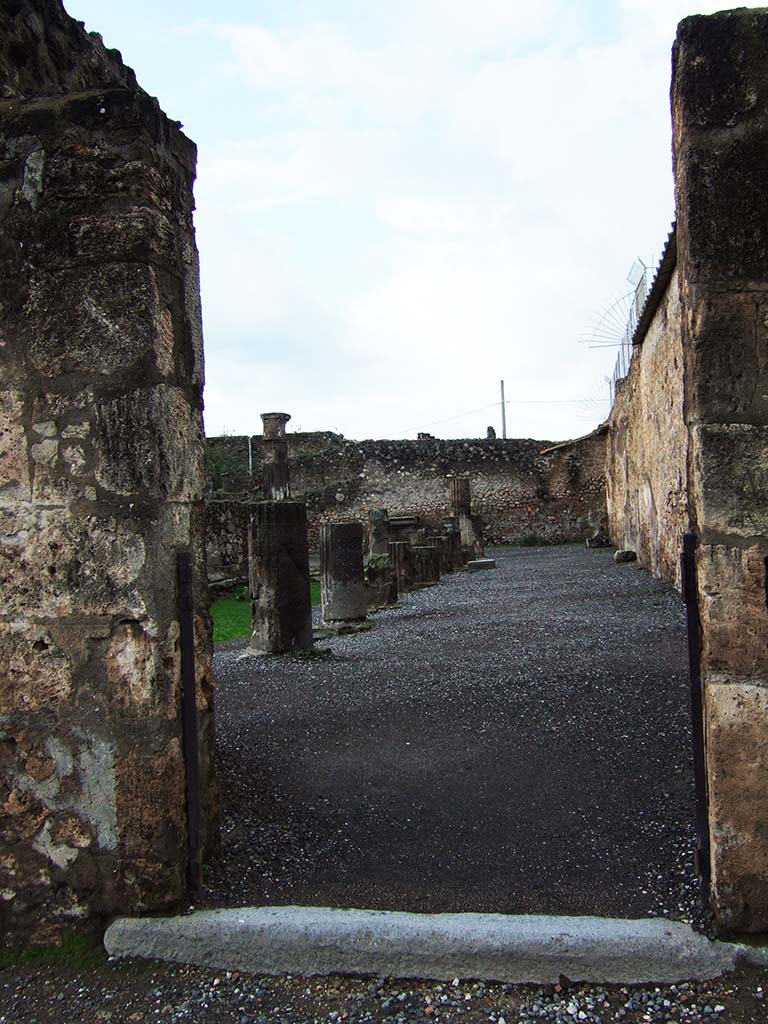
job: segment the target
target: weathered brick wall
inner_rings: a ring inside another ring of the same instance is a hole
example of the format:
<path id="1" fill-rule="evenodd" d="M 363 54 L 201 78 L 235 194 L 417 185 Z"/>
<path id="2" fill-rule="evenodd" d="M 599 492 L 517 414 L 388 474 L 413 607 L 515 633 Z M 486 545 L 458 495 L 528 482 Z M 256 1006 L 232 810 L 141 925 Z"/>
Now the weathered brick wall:
<path id="1" fill-rule="evenodd" d="M 678 276 L 675 270 L 664 290 L 651 323 L 635 349 L 629 373 L 617 386 L 616 397 L 609 421 L 608 456 L 606 467 L 606 488 L 610 536 L 616 546 L 635 550 L 641 562 L 655 574 L 678 586 L 680 582 L 680 555 L 683 534 L 688 530 L 687 461 L 688 437 L 683 406 L 683 382 L 682 321 Z M 674 237 L 665 259 L 674 260 Z"/>
<path id="2" fill-rule="evenodd" d="M 204 801 L 211 791 L 211 647 L 205 583 L 202 408 L 203 367 L 197 260 L 192 222 L 195 147 L 140 88 L 119 57 L 67 16 L 58 0 L 22 0 L 0 8 L 0 569 L 3 599 L 0 620 L 0 913 L 5 931 L 102 913 L 159 909 L 183 898 L 186 819 L 180 705 L 179 627 L 175 589 L 175 551 L 191 549 L 197 578 L 197 663 Z"/>
<path id="3" fill-rule="evenodd" d="M 471 479 L 473 511 L 483 517 L 488 542 L 540 541 L 546 543 L 583 539 L 596 525 L 605 507 L 604 480 L 605 436 L 602 432 L 552 448 L 551 442 L 528 440 L 487 440 L 349 441 L 334 433 L 288 433 L 292 495 L 308 502 L 311 541 L 316 547 L 320 523 L 330 521 L 366 520 L 370 509 L 387 508 L 391 514 L 416 514 L 433 523 L 450 514 L 446 475 L 468 473 Z M 234 494 L 248 489 L 249 481 L 257 494 L 261 475 L 261 436 L 251 438 L 253 477 L 248 479 L 248 438 L 230 437 L 208 439 L 209 482 L 222 481 Z M 210 560 L 221 564 L 224 547 L 237 545 L 226 543 L 221 531 L 211 529 L 208 538 Z"/>

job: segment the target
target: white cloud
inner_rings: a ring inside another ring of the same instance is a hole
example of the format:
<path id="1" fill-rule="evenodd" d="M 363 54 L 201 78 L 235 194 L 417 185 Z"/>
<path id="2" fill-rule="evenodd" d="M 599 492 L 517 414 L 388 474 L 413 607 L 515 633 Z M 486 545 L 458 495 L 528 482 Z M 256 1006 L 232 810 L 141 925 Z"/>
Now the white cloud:
<path id="1" fill-rule="evenodd" d="M 230 69 L 243 94 L 242 133 L 202 148 L 198 195 L 208 353 L 208 428 L 256 429 L 258 408 L 283 405 L 307 428 L 338 428 L 349 436 L 385 436 L 493 401 L 500 376 L 517 402 L 587 400 L 602 392 L 614 355 L 576 344 L 590 313 L 617 296 L 633 257 L 658 254 L 672 218 L 669 111 L 670 50 L 677 20 L 688 12 L 684 0 L 605 0 L 606 23 L 598 33 L 585 11 L 561 0 L 522 5 L 503 0 L 392 0 L 383 8 L 371 7 L 369 26 L 332 23 L 325 3 L 312 8 L 327 17 L 280 28 L 257 24 L 221 24 L 214 30 L 229 48 Z M 584 405 L 518 405 L 509 419 L 516 433 L 556 438 L 585 432 Z M 232 351 L 249 331 L 251 350 L 242 355 L 249 398 L 240 400 Z M 490 419 L 486 411 L 444 425 L 445 433 L 482 433 Z"/>
<path id="2" fill-rule="evenodd" d="M 239 68 L 253 87 L 263 89 L 309 88 L 324 91 L 344 88 L 354 81 L 363 82 L 370 79 L 369 70 L 364 54 L 357 52 L 340 34 L 329 29 L 313 27 L 304 32 L 281 37 L 256 23 L 237 26 L 223 25 L 217 27 L 217 32 L 228 41 Z"/>

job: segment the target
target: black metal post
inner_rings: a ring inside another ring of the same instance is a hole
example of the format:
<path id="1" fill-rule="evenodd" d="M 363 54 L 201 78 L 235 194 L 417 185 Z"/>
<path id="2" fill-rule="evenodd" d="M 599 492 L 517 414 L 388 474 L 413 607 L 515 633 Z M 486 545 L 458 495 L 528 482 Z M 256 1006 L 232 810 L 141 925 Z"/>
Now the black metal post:
<path id="1" fill-rule="evenodd" d="M 188 887 L 191 893 L 197 894 L 201 891 L 202 881 L 201 809 L 200 796 L 200 778 L 194 646 L 193 594 L 191 557 L 189 552 L 178 552 L 177 558 L 178 604 L 180 628 L 182 691 L 182 723 L 186 779 L 188 863 L 187 871 Z"/>
<path id="2" fill-rule="evenodd" d="M 711 872 L 708 809 L 708 797 L 705 752 L 704 709 L 700 662 L 701 642 L 695 551 L 697 546 L 696 534 L 686 533 L 683 538 L 683 547 L 681 563 L 683 598 L 686 607 L 691 704 L 696 814 L 697 847 L 695 861 L 705 907 L 709 906 Z"/>

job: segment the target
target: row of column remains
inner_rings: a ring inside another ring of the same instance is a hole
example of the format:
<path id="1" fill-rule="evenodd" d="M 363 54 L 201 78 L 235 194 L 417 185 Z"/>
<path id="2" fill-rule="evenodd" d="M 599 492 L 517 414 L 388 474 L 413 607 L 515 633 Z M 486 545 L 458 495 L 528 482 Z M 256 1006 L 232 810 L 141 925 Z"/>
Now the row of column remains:
<path id="1" fill-rule="evenodd" d="M 367 628 L 368 612 L 396 604 L 401 595 L 439 582 L 441 576 L 483 556 L 482 529 L 479 517 L 472 515 L 469 477 L 448 477 L 451 514 L 442 521 L 439 532 L 421 525 L 417 516 L 389 516 L 386 509 L 370 510 L 365 531 L 360 521 L 322 523 L 320 534 L 320 578 L 322 613 L 321 628 L 325 634 Z M 285 428 L 290 416 L 284 413 L 264 413 L 264 500 L 252 503 L 249 530 L 249 583 L 252 612 L 251 648 L 256 652 L 278 654 L 311 650 L 313 643 L 311 584 L 306 503 L 291 500 Z"/>

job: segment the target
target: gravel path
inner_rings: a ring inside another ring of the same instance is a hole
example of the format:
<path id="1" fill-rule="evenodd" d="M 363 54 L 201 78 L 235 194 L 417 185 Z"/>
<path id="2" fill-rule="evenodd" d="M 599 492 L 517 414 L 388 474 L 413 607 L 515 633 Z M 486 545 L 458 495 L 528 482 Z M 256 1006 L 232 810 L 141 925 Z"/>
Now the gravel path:
<path id="1" fill-rule="evenodd" d="M 378 614 L 371 632 L 325 642 L 327 656 L 240 658 L 244 645 L 225 645 L 217 651 L 217 721 L 224 838 L 223 857 L 207 872 L 208 904 L 296 903 L 424 911 L 589 914 L 628 917 L 663 914 L 689 921 L 696 918 L 696 884 L 692 873 L 693 805 L 684 615 L 678 594 L 633 565 L 615 566 L 611 552 L 571 547 L 496 550 L 497 570 L 445 577 L 439 585 L 409 596 L 401 608 Z"/>
<path id="2" fill-rule="evenodd" d="M 111 963 L 78 972 L 47 966 L 32 970 L 0 971 L 0 1024 L 181 1024 L 403 1024 L 584 1024 L 666 1024 L 675 1020 L 693 1024 L 765 1024 L 768 978 L 765 971 L 740 972 L 719 981 L 656 987 L 587 986 L 563 984 L 545 987 L 500 985 L 457 979 L 453 984 L 352 978 L 269 978 L 150 963 Z"/>
<path id="3" fill-rule="evenodd" d="M 328 659 L 261 659 L 242 663 L 233 647 L 219 649 L 218 728 L 225 840 L 223 857 L 209 876 L 211 902 L 310 900 L 408 909 L 547 910 L 629 914 L 664 913 L 690 919 L 695 909 L 691 861 L 691 789 L 683 618 L 678 596 L 633 566 L 613 566 L 609 552 L 560 549 L 496 552 L 498 570 L 473 576 L 460 574 L 408 599 L 403 608 L 379 615 L 372 633 L 332 642 Z M 88 965 L 69 964 L 54 953 L 43 963 L 21 961 L 0 970 L 0 1024 L 203 1022 L 207 1024 L 412 1024 L 433 1021 L 475 1024 L 634 1024 L 722 1022 L 767 1024 L 768 971 L 753 969 L 713 982 L 658 986 L 514 986 L 458 979 L 452 984 L 360 978 L 270 978 L 151 963 L 95 961 Z"/>

